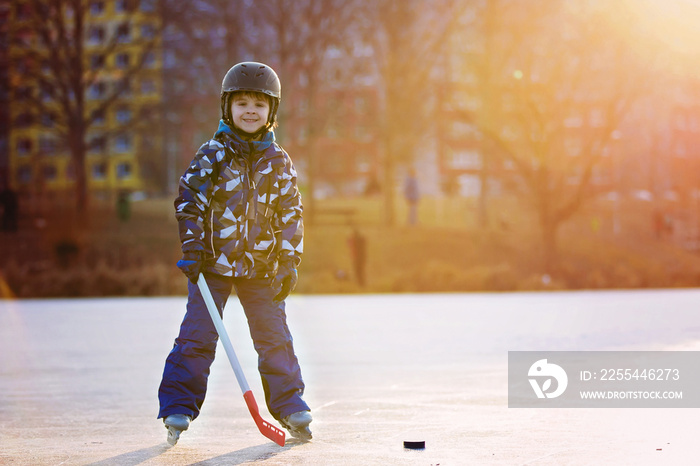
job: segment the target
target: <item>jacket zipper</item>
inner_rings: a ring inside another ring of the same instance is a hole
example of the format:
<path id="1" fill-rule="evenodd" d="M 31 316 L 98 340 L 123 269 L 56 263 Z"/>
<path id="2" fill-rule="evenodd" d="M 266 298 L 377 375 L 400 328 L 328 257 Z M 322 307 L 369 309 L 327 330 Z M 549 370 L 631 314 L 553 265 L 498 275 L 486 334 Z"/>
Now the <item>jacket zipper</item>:
<path id="1" fill-rule="evenodd" d="M 254 249 L 254 245 L 249 244 L 250 240 L 249 235 L 250 230 L 249 228 L 250 222 L 256 218 L 254 205 L 258 204 L 255 194 L 256 184 L 253 179 L 253 175 L 261 163 L 273 160 L 277 158 L 283 158 L 282 154 L 268 157 L 262 157 L 252 165 L 247 158 L 241 154 L 238 154 L 243 161 L 245 168 L 246 185 L 248 189 L 248 195 L 246 201 L 246 207 L 243 232 L 243 236 L 240 241 L 245 245 L 244 252 L 249 249 Z M 235 154 L 236 152 L 229 145 L 229 149 Z M 250 148 L 252 157 L 254 152 L 252 146 Z M 212 239 L 212 251 L 213 249 L 213 237 Z M 213 219 L 213 211 L 212 213 L 212 221 Z"/>

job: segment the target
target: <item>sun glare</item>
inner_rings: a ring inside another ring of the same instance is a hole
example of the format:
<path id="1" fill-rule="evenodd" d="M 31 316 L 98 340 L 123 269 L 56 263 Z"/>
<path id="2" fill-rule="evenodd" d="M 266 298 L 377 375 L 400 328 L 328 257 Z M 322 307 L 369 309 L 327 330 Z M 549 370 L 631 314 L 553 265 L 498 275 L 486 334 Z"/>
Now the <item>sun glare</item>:
<path id="1" fill-rule="evenodd" d="M 660 48 L 674 54 L 678 54 L 679 58 L 700 57 L 700 0 L 633 0 L 627 2 L 627 6 L 633 10 L 638 21 L 639 32 Z"/>

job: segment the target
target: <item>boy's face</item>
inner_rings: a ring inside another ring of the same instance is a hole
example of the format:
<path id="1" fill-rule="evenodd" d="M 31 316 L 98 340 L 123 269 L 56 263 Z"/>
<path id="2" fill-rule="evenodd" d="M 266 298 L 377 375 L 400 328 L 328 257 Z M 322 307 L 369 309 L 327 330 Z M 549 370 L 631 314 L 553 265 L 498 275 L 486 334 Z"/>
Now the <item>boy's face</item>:
<path id="1" fill-rule="evenodd" d="M 235 126 L 246 133 L 254 133 L 261 129 L 267 122 L 270 110 L 268 100 L 261 94 L 257 94 L 249 95 L 241 93 L 236 93 L 233 97 L 231 107 L 232 120 Z"/>

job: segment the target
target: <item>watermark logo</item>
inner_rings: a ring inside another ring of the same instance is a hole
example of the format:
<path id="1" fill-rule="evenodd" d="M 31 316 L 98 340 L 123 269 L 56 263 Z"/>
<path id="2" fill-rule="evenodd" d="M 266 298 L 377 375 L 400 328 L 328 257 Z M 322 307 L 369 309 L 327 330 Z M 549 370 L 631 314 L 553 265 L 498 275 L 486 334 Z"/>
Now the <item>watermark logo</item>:
<path id="1" fill-rule="evenodd" d="M 529 381 L 537 397 L 541 399 L 546 398 L 555 398 L 564 393 L 568 384 L 568 378 L 566 373 L 563 368 L 555 364 L 547 362 L 547 359 L 541 359 L 532 364 L 528 372 Z M 553 391 L 549 391 L 552 387 L 552 380 L 556 380 L 556 386 Z M 543 381 L 541 386 L 539 380 Z"/>
<path id="2" fill-rule="evenodd" d="M 700 408 L 700 351 L 508 351 L 508 408 L 544 408 L 548 409 L 571 408 Z"/>

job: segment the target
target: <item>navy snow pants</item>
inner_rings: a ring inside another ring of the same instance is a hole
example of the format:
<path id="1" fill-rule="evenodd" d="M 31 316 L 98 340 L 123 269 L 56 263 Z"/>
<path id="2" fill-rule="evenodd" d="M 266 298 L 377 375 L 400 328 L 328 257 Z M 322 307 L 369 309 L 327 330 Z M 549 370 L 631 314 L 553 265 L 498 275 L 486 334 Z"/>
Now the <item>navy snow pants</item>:
<path id="1" fill-rule="evenodd" d="M 273 302 L 274 292 L 271 288 L 269 279 L 255 279 L 233 278 L 210 274 L 205 275 L 213 297 L 221 312 L 234 286 L 247 318 L 251 336 L 258 355 L 258 365 L 269 413 L 278 420 L 298 411 L 310 410 L 302 398 L 304 387 L 297 358 L 294 352 L 292 338 L 287 326 L 284 302 L 280 303 Z M 186 414 L 194 419 L 198 416 L 205 397 L 210 367 L 214 359 L 218 336 L 197 285 L 188 282 L 188 298 L 187 311 L 174 345 L 166 360 L 162 381 L 159 390 L 160 411 L 158 417 L 163 418 L 173 414 Z"/>

